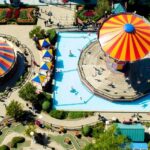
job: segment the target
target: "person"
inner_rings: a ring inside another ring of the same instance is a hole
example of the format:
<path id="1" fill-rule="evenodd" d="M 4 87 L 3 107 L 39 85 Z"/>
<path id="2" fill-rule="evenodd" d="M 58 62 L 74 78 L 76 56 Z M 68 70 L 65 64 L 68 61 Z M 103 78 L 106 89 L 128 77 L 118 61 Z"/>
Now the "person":
<path id="1" fill-rule="evenodd" d="M 82 97 L 80 97 L 80 100 L 82 100 Z"/>
<path id="2" fill-rule="evenodd" d="M 46 28 L 47 24 L 47 21 L 46 20 L 44 22 Z"/>
<path id="3" fill-rule="evenodd" d="M 48 20 L 51 25 L 52 20 L 51 22 L 51 18 L 48 19 Z"/>
<path id="4" fill-rule="evenodd" d="M 72 52 L 73 51 L 69 50 L 69 56 L 73 56 Z"/>

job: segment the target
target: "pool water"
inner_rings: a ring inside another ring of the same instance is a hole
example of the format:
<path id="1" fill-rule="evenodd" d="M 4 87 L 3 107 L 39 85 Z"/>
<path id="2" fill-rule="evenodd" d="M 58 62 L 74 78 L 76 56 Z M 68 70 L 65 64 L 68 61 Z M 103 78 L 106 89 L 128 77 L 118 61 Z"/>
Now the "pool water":
<path id="1" fill-rule="evenodd" d="M 90 111 L 104 111 L 125 112 L 133 112 L 137 111 L 140 112 L 146 112 L 150 111 L 150 97 L 149 95 L 142 98 L 133 102 L 112 102 L 105 99 L 97 96 L 95 95 L 87 89 L 85 85 L 84 86 L 80 80 L 79 75 L 77 70 L 78 60 L 82 49 L 97 37 L 96 33 L 86 33 L 64 32 L 60 32 L 58 35 L 58 42 L 56 54 L 57 58 L 56 59 L 56 70 L 54 78 L 55 78 L 55 81 L 53 89 L 54 90 L 53 95 L 53 107 L 59 110 L 69 110 Z M 70 50 L 72 55 L 70 57 Z"/>

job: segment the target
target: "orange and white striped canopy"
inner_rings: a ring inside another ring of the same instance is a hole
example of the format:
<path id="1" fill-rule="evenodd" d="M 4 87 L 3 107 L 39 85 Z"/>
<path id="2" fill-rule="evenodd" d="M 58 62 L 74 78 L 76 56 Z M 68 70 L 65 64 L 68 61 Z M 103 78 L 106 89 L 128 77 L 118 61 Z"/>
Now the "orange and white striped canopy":
<path id="1" fill-rule="evenodd" d="M 101 47 L 103 50 L 105 52 L 111 57 L 118 60 L 123 61 L 133 61 L 138 60 L 142 58 L 149 53 L 150 49 L 150 23 L 145 19 L 140 16 L 135 14 L 123 13 L 124 14 L 119 14 L 111 17 L 104 22 L 101 27 L 99 31 L 99 40 Z"/>

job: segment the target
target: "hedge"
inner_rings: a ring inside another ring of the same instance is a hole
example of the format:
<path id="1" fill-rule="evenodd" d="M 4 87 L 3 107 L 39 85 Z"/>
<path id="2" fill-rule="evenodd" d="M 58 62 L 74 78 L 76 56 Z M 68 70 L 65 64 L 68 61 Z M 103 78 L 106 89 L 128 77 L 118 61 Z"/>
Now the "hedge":
<path id="1" fill-rule="evenodd" d="M 0 145 L 0 150 L 10 150 L 10 148 L 6 145 L 2 145 L 1 147 Z"/>
<path id="2" fill-rule="evenodd" d="M 17 144 L 19 143 L 23 143 L 25 140 L 25 138 L 23 137 L 17 136 L 19 137 L 14 137 L 11 142 L 11 148 L 17 148 Z"/>
<path id="3" fill-rule="evenodd" d="M 72 119 L 81 118 L 87 117 L 93 115 L 93 112 L 69 112 L 68 114 L 68 118 Z"/>
<path id="4" fill-rule="evenodd" d="M 51 110 L 53 111 L 50 111 L 50 116 L 51 116 L 57 119 L 66 119 L 68 115 L 68 112 L 55 110 Z"/>
<path id="5" fill-rule="evenodd" d="M 90 136 L 92 131 L 92 128 L 89 126 L 87 125 L 83 127 L 82 130 L 82 134 L 85 136 Z"/>
<path id="6" fill-rule="evenodd" d="M 50 101 L 46 100 L 42 103 L 42 108 L 44 111 L 48 111 L 50 109 L 51 105 Z"/>

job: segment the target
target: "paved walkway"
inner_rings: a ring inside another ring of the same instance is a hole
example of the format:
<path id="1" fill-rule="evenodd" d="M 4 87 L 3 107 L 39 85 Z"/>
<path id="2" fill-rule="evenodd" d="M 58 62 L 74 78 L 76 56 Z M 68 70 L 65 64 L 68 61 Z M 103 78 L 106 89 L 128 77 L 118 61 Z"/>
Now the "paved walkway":
<path id="1" fill-rule="evenodd" d="M 51 116 L 44 113 L 43 112 L 42 117 L 41 119 L 45 122 L 51 124 L 55 127 L 58 127 L 62 126 L 66 128 L 67 129 L 76 129 L 80 128 L 85 125 L 90 125 L 95 124 L 100 121 L 98 119 L 98 114 L 96 114 L 93 116 L 91 116 L 87 118 L 78 119 L 74 120 L 76 119 L 72 120 L 62 120 L 56 119 L 52 117 Z"/>

